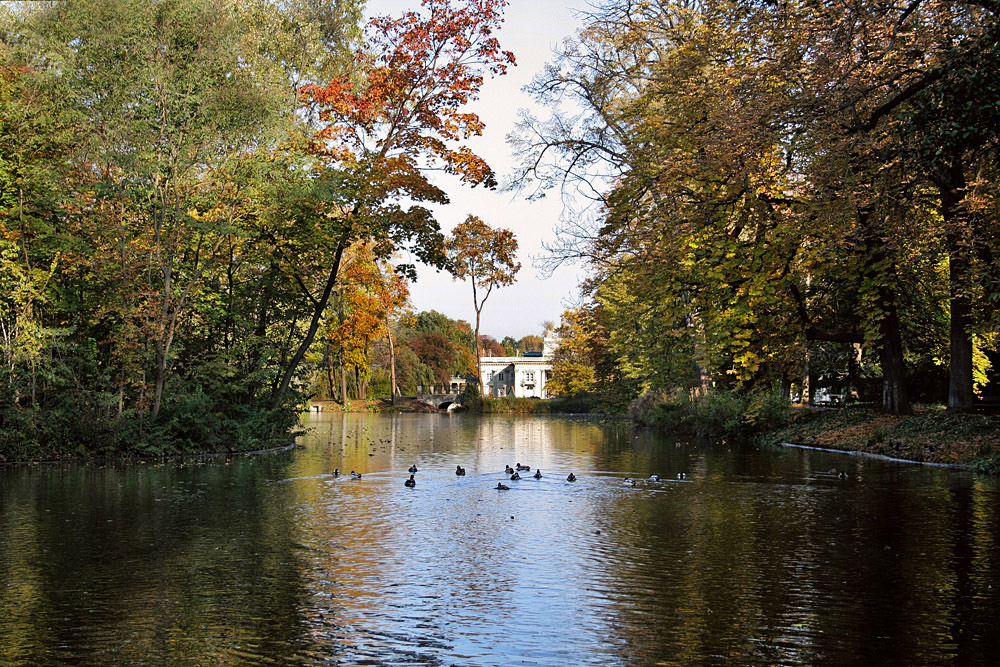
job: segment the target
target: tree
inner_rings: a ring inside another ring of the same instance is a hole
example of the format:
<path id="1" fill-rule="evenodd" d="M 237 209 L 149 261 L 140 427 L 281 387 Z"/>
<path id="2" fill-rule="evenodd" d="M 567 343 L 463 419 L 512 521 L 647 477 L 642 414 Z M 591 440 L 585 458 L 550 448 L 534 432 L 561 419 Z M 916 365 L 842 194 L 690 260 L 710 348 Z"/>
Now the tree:
<path id="1" fill-rule="evenodd" d="M 512 232 L 505 229 L 494 229 L 474 215 L 469 215 L 466 220 L 455 227 L 448 242 L 449 270 L 456 279 L 469 280 L 472 286 L 473 302 L 476 315 L 474 334 L 477 379 L 482 383 L 480 327 L 481 313 L 487 299 L 495 288 L 512 284 L 521 266 L 516 260 L 517 242 Z"/>
<path id="2" fill-rule="evenodd" d="M 415 205 L 405 209 L 397 202 L 401 199 L 447 203 L 447 194 L 428 179 L 427 170 L 437 168 L 459 177 L 464 184 L 494 187 L 497 181 L 488 165 L 467 147 L 453 144 L 483 132 L 484 125 L 475 114 L 463 112 L 462 107 L 477 96 L 486 71 L 499 76 L 515 61 L 512 54 L 502 50 L 493 33 L 501 23 L 505 0 L 480 0 L 455 8 L 449 0 L 422 0 L 423 13 L 409 10 L 399 18 L 376 17 L 367 28 L 365 47 L 357 54 L 355 75 L 336 77 L 324 86 L 312 85 L 304 87 L 307 106 L 318 117 L 319 127 L 304 148 L 316 159 L 313 180 L 324 192 L 303 207 L 303 216 L 297 223 L 306 235 L 318 228 L 328 248 L 327 270 L 318 273 L 312 287 L 300 276 L 296 278 L 311 309 L 310 319 L 274 393 L 274 402 L 280 402 L 320 325 L 334 289 L 345 249 L 361 240 L 373 242 L 379 256 L 389 256 L 410 240 L 417 258 L 430 264 L 443 264 L 442 241 L 437 223 L 426 208 Z M 300 257 L 289 251 L 289 266 L 294 273 Z"/>
<path id="3" fill-rule="evenodd" d="M 501 344 L 505 352 L 505 356 L 514 356 L 518 353 L 519 347 L 519 341 L 511 336 L 507 335 L 502 339 Z"/>
<path id="4" fill-rule="evenodd" d="M 521 338 L 518 342 L 518 348 L 522 352 L 535 352 L 539 353 L 543 351 L 544 343 L 543 337 L 538 335 L 529 334 Z"/>
<path id="5" fill-rule="evenodd" d="M 260 388 L 271 386 L 279 360 L 288 358 L 289 331 L 298 331 L 303 317 L 290 279 L 272 250 L 286 239 L 278 211 L 295 210 L 296 200 L 282 198 L 308 180 L 301 157 L 275 150 L 299 125 L 288 74 L 294 68 L 302 81 L 337 70 L 338 53 L 355 28 L 337 22 L 359 9 L 353 0 L 326 4 L 322 31 L 302 8 L 313 0 L 276 4 L 264 0 L 181 0 L 177 2 L 71 0 L 66 2 L 5 4 L 0 63 L 4 83 L 0 96 L 0 201 L 4 262 L 18 260 L 24 269 L 3 274 L 28 289 L 11 289 L 19 305 L 1 310 L 19 321 L 10 331 L 32 332 L 34 359 L 23 358 L 22 367 L 50 360 L 38 375 L 36 407 L 45 407 L 45 421 L 24 439 L 52 446 L 147 447 L 163 452 L 195 442 L 212 448 L 223 433 L 239 432 L 242 445 L 262 445 L 261 439 L 284 438 L 295 408 L 259 409 Z M 325 35 L 306 58 L 323 61 L 304 65 L 281 46 L 304 34 Z M 23 89 L 10 98 L 8 81 Z M 276 41 L 265 49 L 265 36 Z"/>
<path id="6" fill-rule="evenodd" d="M 374 341 L 384 336 L 389 337 L 391 350 L 391 332 L 388 327 L 389 319 L 407 304 L 409 292 L 406 280 L 376 259 L 372 248 L 366 244 L 358 244 L 350 249 L 338 284 L 339 318 L 335 321 L 328 321 L 324 337 L 340 354 L 342 378 L 342 400 L 347 404 L 346 375 L 349 370 L 354 372 L 358 399 L 367 399 L 367 383 L 370 376 L 369 349 Z M 394 360 L 390 358 L 390 366 Z"/>
<path id="7" fill-rule="evenodd" d="M 535 177 L 545 184 L 573 185 L 596 203 L 595 225 L 566 227 L 552 261 L 583 258 L 594 271 L 589 294 L 609 317 L 608 345 L 624 375 L 648 385 L 666 381 L 704 392 L 711 385 L 750 388 L 788 379 L 818 341 L 869 345 L 880 353 L 885 412 L 909 412 L 905 372 L 912 321 L 938 311 L 920 307 L 928 295 L 939 294 L 939 272 L 925 269 L 946 258 L 951 266 L 952 340 L 962 339 L 959 352 L 951 355 L 952 369 L 967 368 L 971 350 L 970 294 L 991 281 L 988 215 L 967 216 L 953 148 L 980 164 L 995 142 L 995 81 L 995 7 L 935 0 L 916 0 L 908 5 L 745 3 L 715 0 L 695 6 L 680 2 L 610 2 L 589 16 L 581 35 L 532 86 L 541 100 L 554 104 L 571 94 L 582 107 L 543 122 L 526 117 L 520 138 L 525 180 Z M 942 228 L 931 211 L 927 174 L 951 174 L 940 217 L 955 203 L 955 214 Z M 975 203 L 982 212 L 989 193 L 981 170 Z M 987 94 L 981 100 L 964 92 L 973 89 Z"/>
<path id="8" fill-rule="evenodd" d="M 489 356 L 493 357 L 498 356 L 505 356 L 506 354 L 504 347 L 491 336 L 487 335 L 480 335 L 480 349 L 484 356 Z"/>
<path id="9" fill-rule="evenodd" d="M 442 385 L 449 385 L 450 379 L 455 372 L 458 358 L 456 349 L 450 341 L 440 334 L 426 333 L 420 333 L 409 340 L 408 345 L 424 365 L 431 369 L 436 383 Z"/>

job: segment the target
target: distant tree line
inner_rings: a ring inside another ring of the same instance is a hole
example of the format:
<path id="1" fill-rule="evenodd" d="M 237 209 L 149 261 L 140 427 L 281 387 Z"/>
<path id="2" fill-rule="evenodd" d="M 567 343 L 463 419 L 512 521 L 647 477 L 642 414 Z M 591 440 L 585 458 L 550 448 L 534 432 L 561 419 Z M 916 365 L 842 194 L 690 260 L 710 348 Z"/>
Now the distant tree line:
<path id="1" fill-rule="evenodd" d="M 396 395 L 411 396 L 435 386 L 449 386 L 453 377 L 472 382 L 476 377 L 477 367 L 474 355 L 474 333 L 470 324 L 460 319 L 456 320 L 434 310 L 415 313 L 405 310 L 393 316 L 390 330 L 393 348 L 390 352 L 389 335 L 369 341 L 362 355 L 355 357 L 361 364 L 349 362 L 345 364 L 338 357 L 340 350 L 332 340 L 323 342 L 321 359 L 311 376 L 310 395 L 317 398 L 345 401 L 389 398 L 392 394 L 391 387 L 393 372 L 396 379 Z M 485 356 L 517 356 L 525 352 L 542 351 L 542 336 L 528 335 L 518 339 L 506 335 L 501 343 L 488 334 L 480 334 L 480 348 Z"/>

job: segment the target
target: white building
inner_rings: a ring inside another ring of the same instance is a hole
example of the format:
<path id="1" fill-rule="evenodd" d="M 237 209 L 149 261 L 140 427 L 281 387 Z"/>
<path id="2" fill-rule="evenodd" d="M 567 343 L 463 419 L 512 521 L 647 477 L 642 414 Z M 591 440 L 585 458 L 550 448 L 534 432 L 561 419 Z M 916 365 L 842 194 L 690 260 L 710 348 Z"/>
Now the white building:
<path id="1" fill-rule="evenodd" d="M 480 357 L 480 366 L 482 374 L 481 385 L 484 389 L 484 395 L 499 397 L 507 396 L 522 397 L 549 398 L 547 384 L 552 371 L 552 356 L 557 344 L 554 338 L 546 336 L 543 343 L 543 352 L 525 353 L 519 356 L 507 357 Z"/>

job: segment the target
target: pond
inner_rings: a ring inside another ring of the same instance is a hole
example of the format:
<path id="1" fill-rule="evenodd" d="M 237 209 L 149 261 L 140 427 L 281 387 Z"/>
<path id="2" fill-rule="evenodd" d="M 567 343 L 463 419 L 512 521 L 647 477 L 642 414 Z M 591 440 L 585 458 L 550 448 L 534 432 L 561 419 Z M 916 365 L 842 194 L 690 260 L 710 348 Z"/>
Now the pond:
<path id="1" fill-rule="evenodd" d="M 0 664 L 617 665 L 995 665 L 1000 643 L 1000 483 L 963 471 L 793 448 L 685 441 L 631 429 L 627 423 L 572 417 L 325 413 L 304 416 L 309 431 L 292 450 L 272 454 L 137 465 L 24 464 L 0 469 Z M 511 482 L 504 469 L 519 462 L 533 469 Z M 414 463 L 416 487 L 403 487 Z"/>

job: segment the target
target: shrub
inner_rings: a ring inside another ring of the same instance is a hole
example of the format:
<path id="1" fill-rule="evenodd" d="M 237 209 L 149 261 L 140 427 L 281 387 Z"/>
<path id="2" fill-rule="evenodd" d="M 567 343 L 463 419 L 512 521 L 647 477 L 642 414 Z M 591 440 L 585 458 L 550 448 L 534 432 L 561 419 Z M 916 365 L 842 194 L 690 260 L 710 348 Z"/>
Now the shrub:
<path id="1" fill-rule="evenodd" d="M 483 398 L 478 384 L 471 383 L 467 384 L 460 397 L 459 401 L 465 409 L 474 412 L 479 412 L 482 410 Z"/>
<path id="2" fill-rule="evenodd" d="M 740 432 L 743 425 L 747 405 L 744 399 L 734 392 L 726 391 L 715 391 L 694 399 L 692 403 L 690 420 L 694 431 L 700 435 L 713 435 L 717 436 L 732 435 Z"/>
<path id="3" fill-rule="evenodd" d="M 973 471 L 983 475 L 1000 476 L 1000 455 L 995 455 L 991 457 L 977 461 L 973 465 Z"/>
<path id="4" fill-rule="evenodd" d="M 754 394 L 749 397 L 748 404 L 746 408 L 746 424 L 753 431 L 766 431 L 781 428 L 791 422 L 791 401 L 783 392 L 771 390 Z"/>

